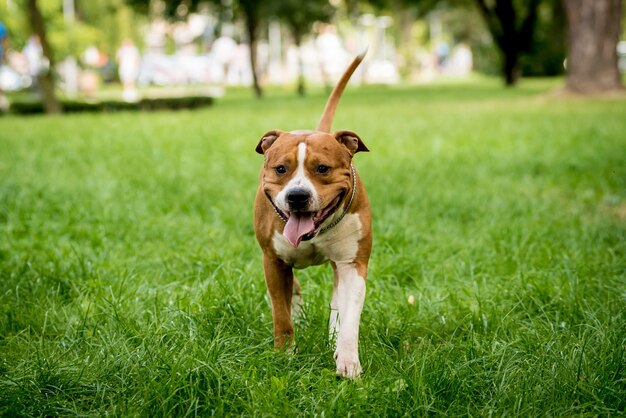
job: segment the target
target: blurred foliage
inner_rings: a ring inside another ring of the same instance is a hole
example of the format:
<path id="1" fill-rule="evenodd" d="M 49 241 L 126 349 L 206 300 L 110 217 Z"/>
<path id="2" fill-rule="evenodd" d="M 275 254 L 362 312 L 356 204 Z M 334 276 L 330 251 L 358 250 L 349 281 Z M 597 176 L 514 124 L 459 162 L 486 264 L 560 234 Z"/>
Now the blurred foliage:
<path id="1" fill-rule="evenodd" d="M 466 43 L 472 51 L 473 57 L 473 64 L 474 70 L 484 74 L 495 75 L 499 74 L 501 66 L 500 59 L 497 49 L 489 32 L 486 27 L 483 19 L 473 2 L 468 0 L 457 0 L 453 1 L 440 1 L 435 11 L 437 12 L 444 28 L 450 39 L 447 40 L 453 44 Z"/>
<path id="2" fill-rule="evenodd" d="M 540 6 L 534 36 L 534 40 L 528 53 L 522 55 L 520 62 L 521 71 L 524 76 L 549 76 L 560 75 L 564 73 L 564 62 L 566 54 L 566 24 L 564 12 L 561 0 L 546 0 Z"/>
<path id="3" fill-rule="evenodd" d="M 110 55 L 114 55 L 117 49 L 124 39 L 129 38 L 133 39 L 136 44 L 142 45 L 142 34 L 140 31 L 143 23 L 147 23 L 148 19 L 147 15 L 136 13 L 122 0 L 76 0 L 77 18 L 95 27 L 100 33 L 98 40 L 94 45 L 100 49 L 105 51 Z"/>
<path id="4" fill-rule="evenodd" d="M 110 55 L 114 55 L 122 40 L 126 37 L 138 38 L 138 23 L 146 19 L 140 15 L 134 14 L 130 8 L 124 4 L 124 0 L 75 0 L 76 18 L 73 23 L 67 22 L 63 14 L 63 0 L 38 0 L 38 4 L 45 21 L 49 39 L 57 61 L 67 56 L 72 55 L 78 58 L 89 46 L 96 46 Z M 14 0 L 10 3 L 0 1 L 0 13 L 10 32 L 12 47 L 17 50 L 21 50 L 32 33 L 29 24 L 24 0 Z"/>
<path id="5" fill-rule="evenodd" d="M 501 56 L 473 0 L 347 0 L 339 1 L 315 0 L 303 2 L 296 0 L 164 0 L 158 10 L 154 9 L 155 2 L 148 0 L 75 0 L 76 18 L 75 23 L 68 23 L 63 17 L 63 0 L 38 0 L 47 25 L 48 35 L 57 60 L 69 55 L 79 57 L 87 47 L 93 45 L 112 57 L 124 38 L 131 38 L 141 47 L 143 38 L 140 29 L 157 12 L 172 20 L 181 19 L 205 4 L 210 4 L 221 20 L 238 22 L 253 5 L 260 23 L 257 32 L 262 35 L 269 19 L 277 17 L 287 26 L 294 37 L 300 39 L 310 33 L 314 22 L 348 19 L 355 23 L 363 13 L 392 16 L 395 25 L 387 31 L 395 40 L 403 65 L 410 68 L 417 65 L 415 60 L 416 50 L 432 48 L 429 20 L 436 14 L 441 20 L 446 41 L 452 44 L 464 43 L 470 46 L 474 60 L 474 68 L 481 73 L 496 74 L 501 72 Z M 523 75 L 554 75 L 563 73 L 563 62 L 565 54 L 565 20 L 560 0 L 542 0 L 530 49 L 521 56 L 520 65 Z M 20 51 L 31 34 L 25 11 L 25 0 L 0 1 L 0 16 L 10 31 L 12 47 Z M 515 0 L 516 7 L 524 2 Z"/>
<path id="6" fill-rule="evenodd" d="M 310 32 L 315 22 L 329 22 L 335 13 L 335 8 L 326 0 L 308 0 L 304 2 L 300 0 L 281 0 L 273 2 L 270 13 L 274 15 L 288 26 L 297 44 L 299 44 L 303 36 Z"/>
<path id="7" fill-rule="evenodd" d="M 10 38 L 10 42 L 13 48 L 21 49 L 25 44 L 30 34 L 30 27 L 27 19 L 21 8 L 20 8 L 14 3 L 0 1 L 0 21 L 5 24 L 9 32 Z"/>
<path id="8" fill-rule="evenodd" d="M 361 1 L 372 5 L 377 11 L 394 10 L 399 10 L 415 9 L 418 11 L 418 15 L 422 17 L 427 13 L 442 4 L 449 3 L 445 0 L 363 0 Z"/>
<path id="9" fill-rule="evenodd" d="M 528 51 L 521 54 L 520 59 L 520 68 L 523 76 L 548 76 L 564 74 L 563 62 L 565 57 L 565 20 L 561 0 L 543 0 L 539 7 L 533 38 Z M 451 32 L 455 42 L 469 42 L 474 56 L 474 67 L 476 71 L 486 74 L 493 75 L 500 74 L 502 66 L 501 62 L 502 58 L 492 38 L 474 4 L 467 1 L 458 0 L 446 8 L 446 29 Z"/>
<path id="10" fill-rule="evenodd" d="M 363 0 L 359 1 L 345 0 L 355 15 L 365 10 L 370 9 L 379 14 L 394 14 L 395 24 L 392 32 L 396 38 L 399 50 L 403 56 L 407 56 L 414 50 L 416 45 L 428 45 L 432 39 L 429 25 L 418 24 L 418 19 L 427 20 L 436 15 L 444 29 L 444 40 L 453 44 L 465 43 L 471 48 L 473 55 L 474 69 L 479 72 L 491 75 L 501 74 L 502 68 L 502 57 L 474 1 L 470 0 Z M 563 62 L 565 55 L 565 23 L 561 0 L 542 0 L 534 30 L 534 34 L 529 50 L 520 56 L 520 68 L 523 75 L 528 76 L 558 75 L 563 73 Z M 402 19 L 410 14 L 414 24 L 411 30 L 412 43 L 407 41 L 402 24 Z M 518 10 L 522 10 L 526 5 L 526 1 L 514 0 L 512 4 Z"/>
<path id="11" fill-rule="evenodd" d="M 282 0 L 274 2 L 270 13 L 273 14 L 288 27 L 290 32 L 297 47 L 300 48 L 304 36 L 310 33 L 315 22 L 329 22 L 335 13 L 335 8 L 326 0 L 308 0 L 304 2 L 297 0 Z M 297 91 L 300 96 L 305 95 L 305 88 L 303 67 L 300 63 L 297 85 Z"/>
<path id="12" fill-rule="evenodd" d="M 533 44 L 538 18 L 538 10 L 543 0 L 530 0 L 526 1 L 516 0 L 473 0 L 476 6 L 480 12 L 491 36 L 500 53 L 501 61 L 501 74 L 507 86 L 514 86 L 522 74 L 520 62 L 522 57 L 530 52 Z"/>
<path id="13" fill-rule="evenodd" d="M 189 12 L 197 9 L 197 7 L 203 3 L 207 3 L 207 0 L 161 0 L 161 9 L 155 11 L 171 19 L 183 19 Z M 148 0 L 123 0 L 126 4 L 130 6 L 139 13 L 146 15 L 155 12 L 152 1 Z M 217 0 L 213 0 L 214 3 L 222 4 Z"/>

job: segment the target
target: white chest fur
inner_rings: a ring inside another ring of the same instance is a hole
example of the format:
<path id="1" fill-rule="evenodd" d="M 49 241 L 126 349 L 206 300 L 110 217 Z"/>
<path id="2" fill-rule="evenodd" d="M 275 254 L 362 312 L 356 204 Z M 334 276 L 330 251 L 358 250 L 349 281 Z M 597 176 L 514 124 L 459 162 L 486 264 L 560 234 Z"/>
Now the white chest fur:
<path id="1" fill-rule="evenodd" d="M 278 232 L 274 232 L 273 243 L 277 255 L 288 264 L 296 268 L 304 268 L 313 265 L 318 265 L 330 260 L 336 263 L 350 263 L 355 259 L 358 248 L 358 242 L 361 237 L 362 224 L 358 214 L 347 214 L 340 223 L 328 231 L 308 241 L 302 241 L 297 249 L 291 245 L 283 235 Z"/>

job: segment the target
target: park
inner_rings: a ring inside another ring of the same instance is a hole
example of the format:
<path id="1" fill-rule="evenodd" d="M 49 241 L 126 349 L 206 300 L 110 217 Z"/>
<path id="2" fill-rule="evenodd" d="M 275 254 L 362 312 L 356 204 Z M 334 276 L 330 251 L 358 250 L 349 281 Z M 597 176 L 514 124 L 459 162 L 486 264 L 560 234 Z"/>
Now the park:
<path id="1" fill-rule="evenodd" d="M 264 282 L 262 257 L 253 228 L 253 203 L 263 159 L 254 149 L 267 129 L 314 129 L 329 92 L 322 83 L 308 82 L 305 96 L 296 94 L 296 82 L 283 86 L 265 83 L 261 100 L 249 86 L 228 86 L 209 106 L 190 109 L 140 111 L 130 109 L 26 115 L 11 113 L 0 116 L 0 416 L 29 416 L 621 416 L 626 410 L 626 100 L 619 90 L 592 94 L 564 90 L 568 75 L 518 78 L 510 88 L 505 75 L 474 74 L 462 79 L 444 76 L 428 82 L 348 85 L 337 111 L 333 127 L 355 129 L 371 151 L 353 156 L 371 203 L 374 241 L 358 338 L 363 374 L 355 380 L 337 378 L 327 326 L 333 273 L 328 265 L 296 271 L 303 295 L 302 313 L 295 319 L 294 349 L 276 350 L 273 344 L 271 302 Z M 121 87 L 114 84 L 102 92 L 121 96 Z M 10 100 L 19 101 L 27 92 L 7 93 Z"/>

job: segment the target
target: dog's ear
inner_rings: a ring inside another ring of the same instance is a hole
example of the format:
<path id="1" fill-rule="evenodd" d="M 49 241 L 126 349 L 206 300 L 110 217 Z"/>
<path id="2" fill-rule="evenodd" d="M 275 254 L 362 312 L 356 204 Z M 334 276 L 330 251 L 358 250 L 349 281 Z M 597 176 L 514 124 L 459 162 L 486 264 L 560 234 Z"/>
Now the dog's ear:
<path id="1" fill-rule="evenodd" d="M 347 130 L 341 130 L 339 131 L 335 131 L 334 135 L 338 142 L 346 146 L 352 155 L 356 154 L 356 153 L 361 151 L 368 152 L 369 150 L 365 145 L 361 139 L 355 132 Z"/>
<path id="2" fill-rule="evenodd" d="M 264 134 L 258 144 L 256 148 L 256 152 L 260 154 L 264 154 L 281 134 L 285 132 L 278 130 L 271 130 Z"/>

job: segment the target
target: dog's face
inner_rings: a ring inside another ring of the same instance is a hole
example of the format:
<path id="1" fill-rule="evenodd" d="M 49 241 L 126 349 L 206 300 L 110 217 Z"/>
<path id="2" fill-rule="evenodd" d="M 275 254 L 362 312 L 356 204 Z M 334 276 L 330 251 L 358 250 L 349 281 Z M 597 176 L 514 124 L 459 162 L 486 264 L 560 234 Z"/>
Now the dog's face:
<path id="1" fill-rule="evenodd" d="M 256 148 L 257 152 L 264 154 L 265 158 L 262 175 L 263 190 L 272 203 L 287 220 L 284 231 L 285 236 L 296 248 L 300 242 L 312 239 L 320 230 L 324 222 L 332 217 L 347 201 L 353 182 L 351 165 L 352 157 L 356 152 L 368 150 L 356 133 L 349 131 L 339 131 L 332 133 L 309 131 L 300 131 L 286 132 L 274 130 L 265 134 Z"/>

